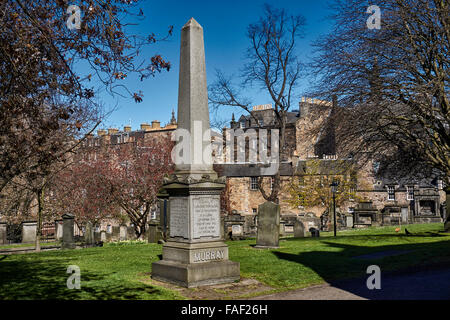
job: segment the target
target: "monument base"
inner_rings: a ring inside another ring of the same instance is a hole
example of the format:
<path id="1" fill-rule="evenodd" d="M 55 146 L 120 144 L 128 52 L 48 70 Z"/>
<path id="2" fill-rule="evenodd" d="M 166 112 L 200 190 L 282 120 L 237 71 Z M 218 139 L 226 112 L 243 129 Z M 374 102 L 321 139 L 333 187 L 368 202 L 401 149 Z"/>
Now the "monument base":
<path id="1" fill-rule="evenodd" d="M 211 285 L 227 283 L 239 281 L 240 277 L 240 266 L 239 262 L 233 262 L 228 260 L 222 261 L 199 263 L 185 264 L 173 261 L 162 260 L 152 264 L 152 278 L 156 280 L 162 281 L 189 288 L 207 285 Z"/>

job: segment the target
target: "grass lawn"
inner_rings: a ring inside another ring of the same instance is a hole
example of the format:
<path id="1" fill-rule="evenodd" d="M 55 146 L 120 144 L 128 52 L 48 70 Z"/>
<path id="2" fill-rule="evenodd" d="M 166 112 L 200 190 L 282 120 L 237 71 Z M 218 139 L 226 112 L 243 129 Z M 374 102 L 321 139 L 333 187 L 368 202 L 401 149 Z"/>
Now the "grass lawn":
<path id="1" fill-rule="evenodd" d="M 364 276 L 369 265 L 375 264 L 380 266 L 382 272 L 410 267 L 441 263 L 450 264 L 450 235 L 436 233 L 442 229 L 443 224 L 428 224 L 426 225 L 408 225 L 407 229 L 414 234 L 406 237 L 403 227 L 399 234 L 394 231 L 395 227 L 372 228 L 339 232 L 335 239 L 331 233 L 321 233 L 321 238 L 306 238 L 302 239 L 286 238 L 280 240 L 280 248 L 267 250 L 254 249 L 255 239 L 227 242 L 230 248 L 230 259 L 241 263 L 241 277 L 252 278 L 272 287 L 274 291 L 282 291 L 345 278 Z M 151 270 L 151 263 L 157 261 L 162 252 L 161 244 L 139 244 L 107 245 L 100 247 L 77 250 L 55 251 L 4 256 L 0 256 L 0 299 L 183 299 L 179 292 L 155 285 L 148 281 Z M 68 290 L 65 284 L 69 276 L 66 272 L 68 265 L 78 265 L 81 271 L 81 290 Z M 357 259 L 353 257 L 383 251 L 393 251 L 403 254 L 372 259 Z"/>

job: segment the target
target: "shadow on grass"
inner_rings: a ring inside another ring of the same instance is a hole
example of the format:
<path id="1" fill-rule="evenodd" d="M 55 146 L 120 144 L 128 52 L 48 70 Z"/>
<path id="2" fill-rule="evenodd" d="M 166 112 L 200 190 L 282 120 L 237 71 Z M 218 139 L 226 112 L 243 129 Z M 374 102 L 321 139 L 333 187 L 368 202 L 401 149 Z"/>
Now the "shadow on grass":
<path id="1" fill-rule="evenodd" d="M 67 281 L 71 274 L 66 273 L 68 266 L 72 264 L 69 260 L 59 257 L 53 260 L 47 261 L 43 259 L 35 259 L 31 260 L 23 259 L 11 259 L 10 256 L 5 256 L 1 259 L 0 266 L 0 300 L 28 300 L 55 299 L 59 300 L 84 299 L 92 300 L 97 299 L 104 300 L 137 299 L 141 299 L 149 294 L 158 294 L 160 291 L 153 286 L 119 280 L 111 277 L 115 273 L 98 273 L 87 271 L 81 269 L 81 289 L 67 289 Z"/>
<path id="2" fill-rule="evenodd" d="M 392 300 L 401 299 L 450 299 L 450 240 L 427 243 L 417 243 L 394 245 L 388 245 L 371 247 L 338 243 L 340 236 L 335 241 L 321 241 L 331 248 L 339 248 L 339 251 L 314 251 L 295 254 L 276 251 L 271 252 L 278 258 L 298 263 L 308 267 L 314 271 L 332 286 L 368 299 Z M 369 290 L 367 286 L 367 280 L 373 273 L 367 274 L 367 268 L 372 265 L 380 266 L 381 273 L 381 290 Z M 390 235 L 381 235 L 359 236 L 344 236 L 345 238 L 352 237 L 352 240 L 363 239 L 367 241 L 368 237 L 394 237 Z M 434 269 L 424 268 L 424 265 L 433 265 L 433 258 L 437 263 Z"/>

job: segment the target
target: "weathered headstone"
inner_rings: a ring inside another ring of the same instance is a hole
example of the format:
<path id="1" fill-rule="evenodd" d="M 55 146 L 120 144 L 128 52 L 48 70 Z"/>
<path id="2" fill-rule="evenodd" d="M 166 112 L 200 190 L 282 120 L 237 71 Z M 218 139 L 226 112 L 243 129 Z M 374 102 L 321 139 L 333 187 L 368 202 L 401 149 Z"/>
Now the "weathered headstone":
<path id="1" fill-rule="evenodd" d="M 104 230 L 100 232 L 100 241 L 105 242 L 107 242 L 107 235 L 106 230 L 105 232 Z"/>
<path id="2" fill-rule="evenodd" d="M 55 239 L 59 241 L 60 240 L 62 239 L 63 235 L 63 220 L 55 220 Z"/>
<path id="3" fill-rule="evenodd" d="M 127 226 L 123 225 L 121 227 L 120 225 L 119 234 L 119 239 L 120 241 L 124 241 L 127 240 Z"/>
<path id="4" fill-rule="evenodd" d="M 346 227 L 349 228 L 353 228 L 353 216 L 346 216 Z"/>
<path id="5" fill-rule="evenodd" d="M 212 165 L 211 142 L 203 37 L 203 28 L 192 18 L 183 27 L 181 33 L 181 41 L 178 110 L 178 127 L 175 135 L 179 143 L 175 148 L 175 172 L 165 183 L 163 187 L 169 195 L 169 239 L 163 246 L 163 260 L 152 263 L 152 278 L 187 287 L 233 282 L 240 279 L 239 263 L 228 260 L 228 246 L 222 241 L 220 229 L 220 195 L 225 185 L 223 179 L 218 179 Z"/>
<path id="6" fill-rule="evenodd" d="M 232 236 L 234 237 L 238 236 L 242 236 L 243 234 L 243 230 L 242 225 L 238 224 L 234 225 L 232 225 Z"/>
<path id="7" fill-rule="evenodd" d="M 94 231 L 92 222 L 88 221 L 86 224 L 86 226 L 84 236 L 85 244 L 88 245 L 93 245 L 94 243 Z"/>
<path id="8" fill-rule="evenodd" d="M 306 229 L 302 221 L 298 220 L 294 222 L 294 238 L 302 238 L 306 236 Z"/>
<path id="9" fill-rule="evenodd" d="M 169 194 L 163 189 L 158 193 L 158 197 L 160 212 L 159 221 L 160 225 L 160 229 L 163 235 L 163 239 L 166 241 L 168 237 L 170 231 L 169 230 L 169 210 L 170 212 L 169 203 Z"/>
<path id="10" fill-rule="evenodd" d="M 120 227 L 118 226 L 112 226 L 111 240 L 114 241 L 119 241 L 120 237 Z"/>
<path id="11" fill-rule="evenodd" d="M 136 239 L 136 234 L 133 226 L 128 226 L 127 229 L 127 238 L 128 240 L 132 240 Z"/>
<path id="12" fill-rule="evenodd" d="M 0 223 L 0 244 L 6 244 L 7 242 L 7 224 L 5 223 Z"/>
<path id="13" fill-rule="evenodd" d="M 37 222 L 33 221 L 29 221 L 31 222 L 23 222 L 22 225 L 22 243 L 34 243 L 36 240 L 36 234 L 37 226 Z"/>
<path id="14" fill-rule="evenodd" d="M 148 243 L 158 243 L 158 241 L 162 239 L 162 236 L 160 231 L 159 230 L 159 224 L 158 222 L 153 220 L 148 223 Z"/>
<path id="15" fill-rule="evenodd" d="M 279 235 L 280 213 L 280 206 L 272 202 L 268 201 L 258 206 L 258 220 L 257 239 L 255 248 L 279 248 Z"/>
<path id="16" fill-rule="evenodd" d="M 310 228 L 309 230 L 311 234 L 311 237 L 320 237 L 320 231 L 318 229 L 314 228 Z"/>
<path id="17" fill-rule="evenodd" d="M 74 215 L 70 214 L 65 214 L 61 217 L 63 218 L 63 234 L 61 248 L 64 249 L 74 249 L 76 246 L 74 240 Z"/>

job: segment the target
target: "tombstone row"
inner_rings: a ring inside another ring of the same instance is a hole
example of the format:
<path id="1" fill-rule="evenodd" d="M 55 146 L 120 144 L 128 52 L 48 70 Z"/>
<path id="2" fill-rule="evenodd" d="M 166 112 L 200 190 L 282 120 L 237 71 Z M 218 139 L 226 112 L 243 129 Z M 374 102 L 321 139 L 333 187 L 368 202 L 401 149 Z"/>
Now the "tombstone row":
<path id="1" fill-rule="evenodd" d="M 75 230 L 79 231 L 77 226 L 75 224 L 74 216 L 70 214 L 63 215 L 61 220 L 55 220 L 55 233 L 54 231 L 55 240 L 60 240 L 64 248 L 75 248 L 75 243 L 81 239 L 85 245 L 89 246 L 99 242 L 122 241 L 135 239 L 135 233 L 133 228 L 125 226 L 124 225 L 110 228 L 110 232 L 104 231 L 95 231 L 94 225 L 91 222 L 87 222 L 83 231 L 83 236 L 77 236 Z M 36 241 L 37 221 L 27 221 L 19 225 L 17 238 L 20 243 L 33 243 Z M 8 236 L 9 228 L 6 222 L 0 222 L 0 245 L 7 244 L 12 240 Z"/>

